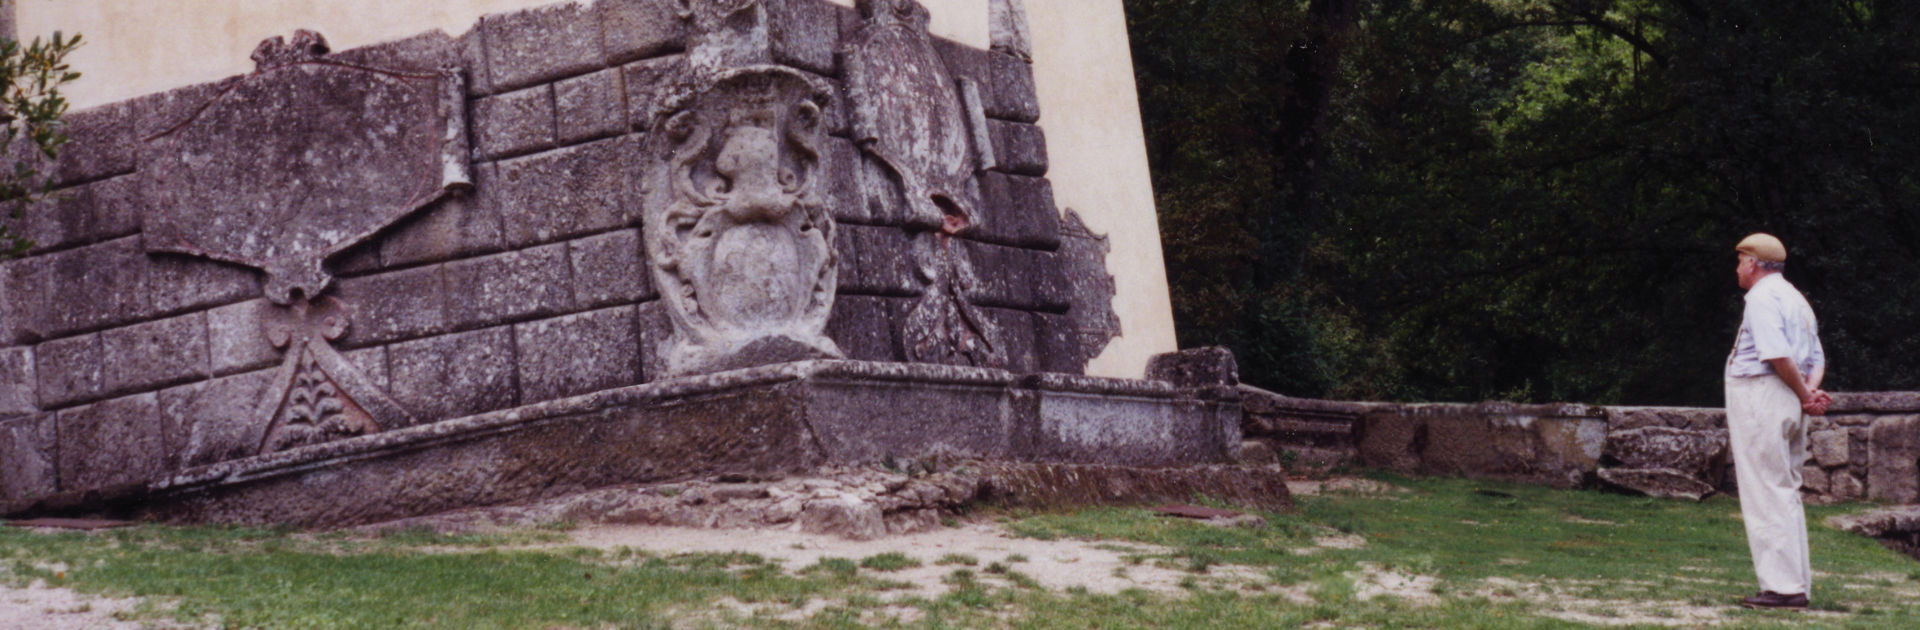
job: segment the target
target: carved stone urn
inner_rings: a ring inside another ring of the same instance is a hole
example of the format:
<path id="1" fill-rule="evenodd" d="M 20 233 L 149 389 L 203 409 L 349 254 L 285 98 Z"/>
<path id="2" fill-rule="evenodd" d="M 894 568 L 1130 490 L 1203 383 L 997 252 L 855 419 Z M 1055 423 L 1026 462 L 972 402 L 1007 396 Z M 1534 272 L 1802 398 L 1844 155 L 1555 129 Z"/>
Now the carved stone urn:
<path id="1" fill-rule="evenodd" d="M 722 71 L 680 90 L 659 109 L 648 142 L 653 165 L 645 180 L 645 236 L 651 274 L 674 328 L 662 354 L 668 376 L 689 375 L 784 361 L 843 356 L 824 332 L 836 289 L 837 254 L 832 246 L 835 226 L 816 191 L 821 165 L 819 146 L 831 93 L 821 82 L 789 69 L 761 65 Z"/>

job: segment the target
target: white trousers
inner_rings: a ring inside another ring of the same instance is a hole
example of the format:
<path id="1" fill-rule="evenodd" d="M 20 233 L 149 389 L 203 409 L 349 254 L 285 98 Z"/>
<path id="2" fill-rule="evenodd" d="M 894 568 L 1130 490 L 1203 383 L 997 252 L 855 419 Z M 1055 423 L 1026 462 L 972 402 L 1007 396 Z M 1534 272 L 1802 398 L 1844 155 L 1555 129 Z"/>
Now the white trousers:
<path id="1" fill-rule="evenodd" d="M 1727 377 L 1725 389 L 1727 421 L 1743 519 L 1750 549 L 1761 590 L 1785 594 L 1810 593 L 1811 575 L 1808 539 L 1800 491 L 1802 482 L 1801 465 L 1807 458 L 1807 422 L 1796 393 L 1775 375 L 1756 377 Z"/>

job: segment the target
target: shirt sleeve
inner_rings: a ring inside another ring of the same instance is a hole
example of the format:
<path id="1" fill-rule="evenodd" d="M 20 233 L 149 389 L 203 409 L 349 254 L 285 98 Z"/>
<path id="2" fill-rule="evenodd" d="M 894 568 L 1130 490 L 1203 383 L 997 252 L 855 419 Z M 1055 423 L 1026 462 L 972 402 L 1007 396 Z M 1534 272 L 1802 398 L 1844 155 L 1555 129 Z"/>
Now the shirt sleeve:
<path id="1" fill-rule="evenodd" d="M 1758 359 L 1762 361 L 1792 356 L 1792 349 L 1784 327 L 1785 321 L 1778 302 L 1767 296 L 1757 296 L 1750 293 L 1746 301 L 1746 307 L 1744 311 L 1745 325 L 1751 334 Z"/>

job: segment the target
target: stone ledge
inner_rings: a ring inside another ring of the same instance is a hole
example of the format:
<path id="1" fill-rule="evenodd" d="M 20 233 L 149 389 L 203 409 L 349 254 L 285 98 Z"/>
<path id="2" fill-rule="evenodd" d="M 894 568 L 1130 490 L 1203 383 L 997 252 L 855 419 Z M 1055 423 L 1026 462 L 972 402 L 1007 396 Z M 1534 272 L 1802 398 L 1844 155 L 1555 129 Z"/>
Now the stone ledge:
<path id="1" fill-rule="evenodd" d="M 1057 375 L 1017 376 L 1007 371 L 967 367 L 834 360 L 788 363 L 632 386 L 188 469 L 151 482 L 149 515 L 168 520 L 337 526 L 554 496 L 618 484 L 661 482 L 717 472 L 781 473 L 830 464 L 853 465 L 945 455 L 1054 463 L 1164 467 L 1225 462 L 1237 440 L 1235 403 L 1198 399 L 1165 383 Z"/>

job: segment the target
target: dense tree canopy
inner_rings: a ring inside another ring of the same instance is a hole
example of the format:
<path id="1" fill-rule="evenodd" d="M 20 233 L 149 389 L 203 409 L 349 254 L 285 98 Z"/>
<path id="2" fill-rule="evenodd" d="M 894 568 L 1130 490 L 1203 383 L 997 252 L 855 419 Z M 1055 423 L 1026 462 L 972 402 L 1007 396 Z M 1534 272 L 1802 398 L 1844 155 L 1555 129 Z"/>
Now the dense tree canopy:
<path id="1" fill-rule="evenodd" d="M 1750 231 L 1772 231 L 1790 246 L 1788 276 L 1814 303 L 1831 362 L 1830 389 L 1920 389 L 1920 7 L 1889 0 L 1699 2 L 1684 0 L 1126 0 L 1181 344 L 1232 346 L 1248 382 L 1297 395 L 1404 400 L 1562 400 L 1639 404 L 1718 404 L 1720 370 L 1740 312 L 1731 246 Z"/>

